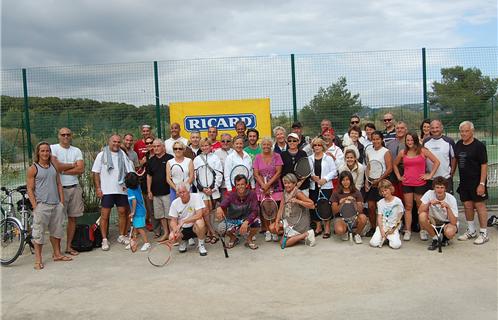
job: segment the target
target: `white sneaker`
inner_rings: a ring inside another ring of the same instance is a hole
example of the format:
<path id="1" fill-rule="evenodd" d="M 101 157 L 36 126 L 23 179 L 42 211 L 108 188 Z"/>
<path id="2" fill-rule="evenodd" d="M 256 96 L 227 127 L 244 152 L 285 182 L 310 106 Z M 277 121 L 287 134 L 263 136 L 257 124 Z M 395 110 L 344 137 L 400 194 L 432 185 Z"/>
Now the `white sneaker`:
<path id="1" fill-rule="evenodd" d="M 190 238 L 188 241 L 188 245 L 191 246 L 195 246 L 196 243 L 194 238 Z"/>
<path id="2" fill-rule="evenodd" d="M 265 241 L 268 242 L 272 241 L 272 234 L 268 231 L 266 231 L 265 234 Z"/>
<path id="3" fill-rule="evenodd" d="M 344 241 L 348 241 L 349 239 L 349 235 L 347 231 L 346 233 L 344 233 L 341 237 L 341 239 Z"/>
<path id="4" fill-rule="evenodd" d="M 256 242 L 256 236 L 255 234 L 252 238 L 253 243 L 255 240 Z"/>
<path id="5" fill-rule="evenodd" d="M 129 250 L 131 248 L 131 244 L 127 244 L 125 247 L 126 250 Z"/>
<path id="6" fill-rule="evenodd" d="M 354 240 L 356 244 L 362 244 L 362 239 L 360 235 L 359 234 L 355 234 L 354 236 Z"/>
<path id="7" fill-rule="evenodd" d="M 205 256 L 207 255 L 207 251 L 204 245 L 205 244 L 199 244 L 198 248 L 200 256 Z"/>
<path id="8" fill-rule="evenodd" d="M 102 241 L 101 249 L 104 251 L 106 251 L 110 250 L 110 246 L 107 238 L 104 238 Z"/>
<path id="9" fill-rule="evenodd" d="M 140 251 L 144 252 L 149 250 L 151 248 L 151 244 L 149 243 L 143 243 L 145 244 L 141 247 Z"/>
<path id="10" fill-rule="evenodd" d="M 420 240 L 425 241 L 429 240 L 428 239 L 428 232 L 425 230 L 420 230 L 419 237 L 420 235 Z"/>
<path id="11" fill-rule="evenodd" d="M 411 231 L 405 231 L 404 233 L 403 240 L 406 241 L 410 241 L 411 237 Z"/>
<path id="12" fill-rule="evenodd" d="M 489 238 L 486 233 L 485 235 L 482 231 L 473 243 L 477 245 L 479 245 L 484 244 L 484 243 L 489 241 Z"/>
<path id="13" fill-rule="evenodd" d="M 279 238 L 277 234 L 272 234 L 272 239 L 274 242 L 278 242 L 279 240 Z"/>
<path id="14" fill-rule="evenodd" d="M 470 233 L 468 229 L 467 230 L 464 234 L 459 236 L 457 239 L 460 241 L 465 241 L 470 239 L 478 237 L 477 236 L 477 232 L 475 231 L 474 233 Z"/>
<path id="15" fill-rule="evenodd" d="M 186 240 L 182 240 L 179 246 L 179 252 L 181 253 L 185 253 L 187 250 L 187 242 Z"/>
<path id="16" fill-rule="evenodd" d="M 308 234 L 306 240 L 307 240 L 307 244 L 311 247 L 312 247 L 316 245 L 316 240 L 314 232 L 315 231 L 311 229 L 307 231 Z"/>
<path id="17" fill-rule="evenodd" d="M 127 238 L 123 235 L 119 235 L 118 239 L 117 237 L 117 242 L 121 244 L 125 244 L 125 239 Z"/>

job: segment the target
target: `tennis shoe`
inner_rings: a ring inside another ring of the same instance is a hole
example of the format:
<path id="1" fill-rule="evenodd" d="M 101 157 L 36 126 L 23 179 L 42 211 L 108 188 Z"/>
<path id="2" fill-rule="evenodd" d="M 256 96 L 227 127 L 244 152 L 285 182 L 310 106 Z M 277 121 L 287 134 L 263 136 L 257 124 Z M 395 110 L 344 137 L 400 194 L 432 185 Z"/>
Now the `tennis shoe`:
<path id="1" fill-rule="evenodd" d="M 314 232 L 315 231 L 311 229 L 307 231 L 308 234 L 306 238 L 307 241 L 306 241 L 309 246 L 312 247 L 316 245 L 316 240 Z"/>
<path id="2" fill-rule="evenodd" d="M 182 240 L 179 246 L 179 249 L 178 249 L 180 253 L 185 253 L 187 250 L 187 242 L 186 240 Z"/>
<path id="3" fill-rule="evenodd" d="M 470 233 L 468 229 L 467 230 L 464 234 L 459 236 L 457 239 L 460 241 L 464 241 L 478 237 L 477 236 L 477 232 L 471 233 Z"/>
<path id="4" fill-rule="evenodd" d="M 123 235 L 119 235 L 118 239 L 117 237 L 117 242 L 121 244 L 125 244 L 125 239 L 126 241 L 127 237 Z"/>
<path id="5" fill-rule="evenodd" d="M 344 241 L 348 241 L 349 239 L 349 235 L 347 231 L 346 233 L 344 233 L 341 237 L 341 239 Z"/>
<path id="6" fill-rule="evenodd" d="M 191 246 L 195 246 L 196 242 L 195 244 L 195 239 L 194 238 L 190 238 L 188 241 L 188 245 Z"/>
<path id="7" fill-rule="evenodd" d="M 144 252 L 149 250 L 151 248 L 151 244 L 149 243 L 143 243 L 145 244 L 141 247 L 140 251 Z"/>
<path id="8" fill-rule="evenodd" d="M 420 235 L 420 240 L 425 241 L 429 240 L 428 239 L 428 232 L 425 230 L 420 230 L 419 237 Z"/>
<path id="9" fill-rule="evenodd" d="M 278 242 L 279 240 L 279 238 L 277 234 L 272 234 L 272 239 L 274 242 Z"/>
<path id="10" fill-rule="evenodd" d="M 102 240 L 102 243 L 101 248 L 103 251 L 107 251 L 110 250 L 110 246 L 108 241 L 109 240 L 105 238 L 105 239 Z"/>
<path id="11" fill-rule="evenodd" d="M 403 240 L 406 241 L 410 241 L 411 237 L 411 231 L 405 231 L 404 233 Z"/>
<path id="12" fill-rule="evenodd" d="M 205 256 L 207 255 L 207 251 L 204 245 L 205 244 L 199 244 L 198 248 L 200 256 Z"/>
<path id="13" fill-rule="evenodd" d="M 265 241 L 268 242 L 272 241 L 272 234 L 268 231 L 266 231 L 265 234 Z"/>
<path id="14" fill-rule="evenodd" d="M 438 241 L 437 239 L 433 239 L 431 244 L 428 246 L 428 250 L 432 251 L 437 249 L 438 247 Z"/>
<path id="15" fill-rule="evenodd" d="M 355 234 L 354 236 L 354 240 L 356 244 L 362 244 L 362 239 L 360 235 L 359 234 Z"/>
<path id="16" fill-rule="evenodd" d="M 483 232 L 480 232 L 479 236 L 475 239 L 474 244 L 479 245 L 484 244 L 484 243 L 489 241 L 488 235 Z"/>
<path id="17" fill-rule="evenodd" d="M 127 244 L 125 247 L 125 250 L 129 250 L 131 248 L 131 244 Z"/>

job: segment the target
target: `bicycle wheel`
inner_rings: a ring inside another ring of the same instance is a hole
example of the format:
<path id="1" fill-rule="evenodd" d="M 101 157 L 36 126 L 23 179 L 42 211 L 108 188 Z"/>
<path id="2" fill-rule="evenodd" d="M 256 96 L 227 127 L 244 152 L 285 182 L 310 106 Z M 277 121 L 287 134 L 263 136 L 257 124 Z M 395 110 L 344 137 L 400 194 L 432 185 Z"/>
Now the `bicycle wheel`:
<path id="1" fill-rule="evenodd" d="M 1 243 L 0 247 L 1 253 L 0 252 L 1 259 L 0 261 L 1 265 L 8 265 L 14 262 L 22 252 L 24 241 L 25 236 L 20 225 L 19 225 L 17 221 L 9 217 L 2 220 L 0 224 L 0 229 Z"/>

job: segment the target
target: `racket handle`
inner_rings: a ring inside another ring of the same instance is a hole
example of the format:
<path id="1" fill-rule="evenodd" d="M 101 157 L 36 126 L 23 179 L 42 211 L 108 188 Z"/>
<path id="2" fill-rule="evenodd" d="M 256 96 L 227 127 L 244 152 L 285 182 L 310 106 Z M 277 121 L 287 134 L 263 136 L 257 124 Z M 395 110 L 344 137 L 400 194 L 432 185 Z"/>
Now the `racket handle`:
<path id="1" fill-rule="evenodd" d="M 281 249 L 285 249 L 287 240 L 287 236 L 285 235 L 284 235 L 282 240 Z"/>

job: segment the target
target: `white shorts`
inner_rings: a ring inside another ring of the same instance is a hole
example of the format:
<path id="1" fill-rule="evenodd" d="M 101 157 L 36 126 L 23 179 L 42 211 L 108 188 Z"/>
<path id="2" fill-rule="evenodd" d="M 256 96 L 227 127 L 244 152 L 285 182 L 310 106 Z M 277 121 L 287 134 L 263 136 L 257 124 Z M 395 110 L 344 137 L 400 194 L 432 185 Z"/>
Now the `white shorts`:
<path id="1" fill-rule="evenodd" d="M 391 234 L 387 236 L 387 240 L 389 241 L 389 246 L 394 249 L 397 249 L 401 247 L 401 241 L 399 232 L 398 228 Z M 382 240 L 381 235 L 380 229 L 377 225 L 375 232 L 370 241 L 370 246 L 375 247 L 379 247 L 380 244 Z"/>

